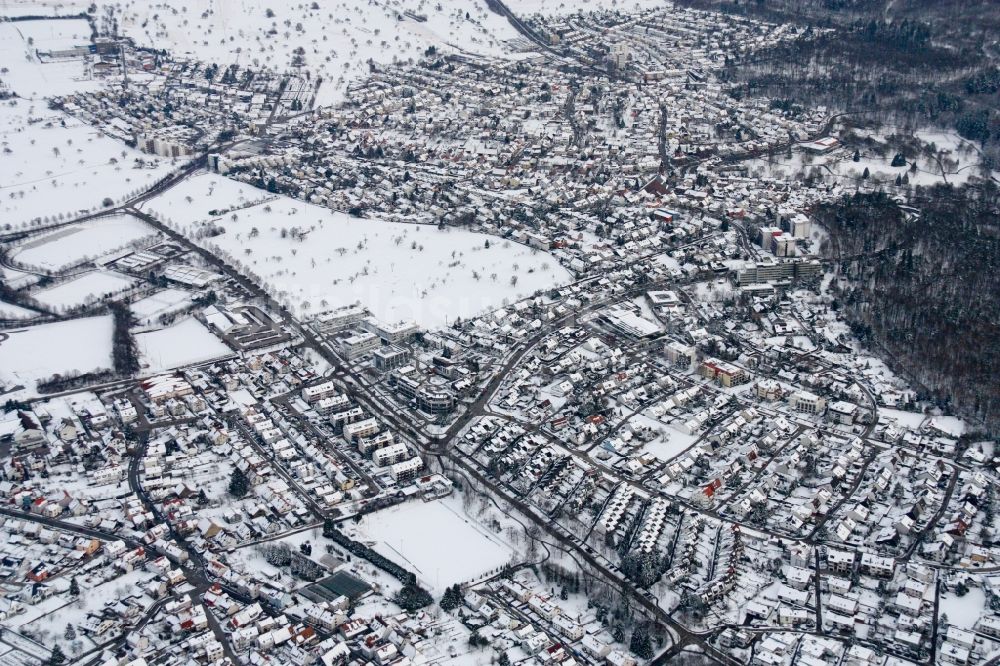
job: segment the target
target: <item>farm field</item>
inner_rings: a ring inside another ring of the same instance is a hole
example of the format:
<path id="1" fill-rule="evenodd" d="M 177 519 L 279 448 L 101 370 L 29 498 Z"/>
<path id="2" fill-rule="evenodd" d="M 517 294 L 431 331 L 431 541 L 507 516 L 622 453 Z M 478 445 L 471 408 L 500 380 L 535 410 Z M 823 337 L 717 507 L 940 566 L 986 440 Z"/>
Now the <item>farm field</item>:
<path id="1" fill-rule="evenodd" d="M 70 308 L 97 300 L 107 294 L 114 294 L 130 288 L 135 284 L 135 279 L 110 271 L 93 271 L 53 287 L 32 293 L 33 298 L 48 309 L 58 312 Z"/>
<path id="2" fill-rule="evenodd" d="M 273 290 L 277 297 L 300 315 L 359 302 L 368 307 L 376 317 L 386 322 L 411 321 L 430 329 L 446 326 L 460 317 L 464 319 L 570 281 L 569 273 L 549 254 L 491 236 L 454 229 L 439 231 L 436 227 L 353 218 L 345 214 L 279 196 L 267 203 L 243 208 L 214 222 L 225 229 L 225 233 L 200 242 L 225 256 L 245 273 L 255 275 Z M 181 210 L 188 223 L 180 228 L 190 236 L 197 236 L 201 224 L 214 220 L 207 212 L 261 200 L 266 193 L 244 184 L 211 174 L 190 179 L 149 202 L 147 209 L 176 217 Z M 291 228 L 309 232 L 303 240 L 294 239 Z"/>
<path id="3" fill-rule="evenodd" d="M 41 324 L 31 327 L 0 332 L 0 383 L 12 387 L 20 384 L 29 395 L 35 395 L 38 381 L 51 378 L 55 374 L 77 373 L 81 374 L 112 369 L 111 343 L 113 330 L 113 321 L 111 315 L 105 315 L 51 323 Z"/>

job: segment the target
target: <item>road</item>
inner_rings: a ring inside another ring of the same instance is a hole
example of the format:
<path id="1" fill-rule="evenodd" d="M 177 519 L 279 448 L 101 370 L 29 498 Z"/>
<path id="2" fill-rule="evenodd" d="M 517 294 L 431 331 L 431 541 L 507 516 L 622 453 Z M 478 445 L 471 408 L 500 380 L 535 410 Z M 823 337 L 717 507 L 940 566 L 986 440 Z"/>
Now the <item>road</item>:
<path id="1" fill-rule="evenodd" d="M 815 605 L 816 616 L 815 620 L 816 624 L 816 630 L 819 634 L 823 632 L 822 606 L 821 589 L 821 574 L 820 549 L 818 546 L 813 548 L 814 558 L 814 583 Z"/>
<path id="2" fill-rule="evenodd" d="M 221 258 L 195 244 L 141 209 L 143 204 L 181 182 L 207 164 L 207 155 L 202 155 L 142 193 L 120 205 L 65 222 L 51 228 L 122 213 L 139 218 L 196 255 L 281 316 L 281 324 L 332 366 L 335 379 L 350 391 L 359 402 L 411 442 L 426 455 L 436 457 L 477 482 L 491 499 L 515 508 L 522 517 L 539 529 L 546 539 L 572 555 L 591 572 L 628 597 L 637 609 L 670 629 L 679 638 L 651 663 L 667 664 L 686 648 L 695 645 L 706 655 L 724 664 L 736 661 L 711 645 L 707 640 L 719 630 L 691 631 L 605 560 L 592 553 L 578 535 L 574 535 L 486 473 L 475 460 L 463 454 L 453 443 L 473 420 L 489 413 L 488 405 L 496 397 L 513 369 L 545 339 L 558 329 L 611 304 L 659 286 L 676 285 L 676 280 L 653 282 L 628 292 L 599 300 L 546 324 L 534 335 L 512 347 L 474 401 L 441 435 L 430 435 L 403 414 L 387 405 L 320 339 L 258 285 Z M 199 599 L 212 584 L 207 575 L 203 557 L 182 536 L 171 529 L 170 536 L 187 554 L 187 561 L 178 563 Z M 139 468 L 147 447 L 147 432 L 139 432 L 140 443 L 129 462 L 127 479 L 130 488 L 162 524 L 170 525 L 142 486 Z M 134 547 L 139 541 L 10 509 L 0 509 L 2 513 L 101 540 L 122 540 Z M 493 9 L 507 16 L 518 31 L 545 50 L 560 58 L 533 30 L 518 19 L 500 0 L 487 0 Z M 859 486 L 877 451 L 871 450 L 851 487 L 804 541 L 811 544 L 829 516 L 834 515 Z M 299 493 L 317 519 L 325 518 L 326 513 L 282 466 L 272 459 L 276 471 Z M 233 663 L 239 663 L 226 635 L 209 608 L 205 608 L 210 628 Z M 670 165 L 665 145 L 666 109 L 661 106 L 659 134 L 662 166 Z M 816 550 L 816 627 L 822 628 L 819 554 Z M 603 466 L 600 470 L 619 481 L 650 492 L 644 484 Z M 566 105 L 577 142 L 581 143 L 573 109 L 576 90 L 569 92 Z M 729 523 L 718 512 L 679 502 L 688 509 Z M 752 255 L 756 254 L 741 225 L 737 225 L 742 247 Z M 241 423 L 235 426 L 269 459 L 267 452 Z M 143 625 L 155 615 L 163 599 L 148 610 L 141 620 Z M 958 475 L 953 473 L 942 510 L 946 507 Z M 109 383 L 107 387 L 127 386 L 131 380 Z M 595 462 L 578 451 L 569 450 L 570 454 Z M 835 117 L 830 118 L 822 134 L 828 132 Z M 772 536 L 785 539 L 788 535 L 771 532 Z M 313 429 L 313 435 L 321 439 L 323 434 Z"/>
<path id="3" fill-rule="evenodd" d="M 582 543 L 549 518 L 536 515 L 532 507 L 481 472 L 477 464 L 466 459 L 456 447 L 450 445 L 472 420 L 487 413 L 486 406 L 493 398 L 513 368 L 545 337 L 579 317 L 607 306 L 611 301 L 630 296 L 628 292 L 610 299 L 600 299 L 576 312 L 568 314 L 550 323 L 510 352 L 472 405 L 441 436 L 429 437 L 396 411 L 370 407 L 379 404 L 364 383 L 352 377 L 339 358 L 309 330 L 298 323 L 284 309 L 275 304 L 290 326 L 305 340 L 305 344 L 327 361 L 360 403 L 365 404 L 399 433 L 405 433 L 423 453 L 447 459 L 450 464 L 474 479 L 493 496 L 516 508 L 520 514 L 533 523 L 550 539 L 584 562 L 589 569 L 629 596 L 634 604 L 645 611 L 653 619 L 671 628 L 681 639 L 667 651 L 673 656 L 688 645 L 696 645 L 722 663 L 732 663 L 731 659 L 708 643 L 706 637 L 712 632 L 692 632 L 675 620 L 621 574 L 611 569 L 584 548 Z M 655 283 L 641 287 L 638 292 L 655 287 Z M 236 273 L 230 267 L 223 265 L 225 271 Z"/>
<path id="4" fill-rule="evenodd" d="M 132 548 L 142 545 L 138 540 L 99 530 L 78 525 L 62 520 L 50 518 L 21 510 L 0 507 L 0 514 L 19 519 L 37 523 L 55 529 L 103 541 L 122 541 Z"/>
<path id="5" fill-rule="evenodd" d="M 576 100 L 580 89 L 571 83 L 566 99 L 564 107 L 564 115 L 571 128 L 573 135 L 573 144 L 580 148 L 584 145 L 585 131 L 576 115 Z"/>
<path id="6" fill-rule="evenodd" d="M 515 29 L 526 38 L 546 53 L 552 56 L 558 61 L 585 70 L 599 77 L 605 77 L 609 75 L 608 71 L 600 69 L 591 65 L 569 60 L 562 54 L 552 48 L 548 41 L 541 36 L 512 12 L 502 0 L 486 0 L 487 8 L 506 17 Z"/>
<path id="7" fill-rule="evenodd" d="M 666 132 L 668 116 L 668 110 L 665 103 L 661 103 L 659 106 L 658 131 L 658 151 L 660 159 L 660 171 L 667 171 L 671 166 L 671 159 L 669 153 Z"/>
<path id="8" fill-rule="evenodd" d="M 176 544 L 187 553 L 187 561 L 180 562 L 171 558 L 182 571 L 188 583 L 194 588 L 191 593 L 193 603 L 199 603 L 205 593 L 214 583 L 208 579 L 205 569 L 206 564 L 202 556 L 189 544 L 185 538 L 174 530 L 173 525 L 162 513 L 157 505 L 148 495 L 139 480 L 139 466 L 146 453 L 148 446 L 148 435 L 144 433 L 139 435 L 139 446 L 133 451 L 129 463 L 127 478 L 130 489 L 143 503 L 148 510 L 152 512 L 158 524 L 166 525 L 169 531 L 169 535 Z M 234 651 L 228 638 L 209 607 L 201 602 L 210 629 L 223 648 L 224 653 L 234 665 L 241 663 Z"/>

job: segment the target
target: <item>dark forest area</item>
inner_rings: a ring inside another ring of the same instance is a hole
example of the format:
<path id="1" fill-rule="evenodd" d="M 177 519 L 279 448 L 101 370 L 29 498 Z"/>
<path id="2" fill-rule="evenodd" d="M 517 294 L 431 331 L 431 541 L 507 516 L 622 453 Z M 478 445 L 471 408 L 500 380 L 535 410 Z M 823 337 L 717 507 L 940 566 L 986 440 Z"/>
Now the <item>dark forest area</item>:
<path id="1" fill-rule="evenodd" d="M 914 203 L 921 213 L 908 213 L 883 192 L 858 193 L 819 207 L 815 214 L 832 236 L 827 253 L 835 257 L 851 257 L 837 266 L 849 286 L 834 290 L 838 305 L 863 343 L 881 351 L 891 366 L 913 382 L 921 397 L 967 417 L 994 433 L 1000 431 L 1000 337 L 1000 193 L 995 186 L 956 188 L 940 184 L 932 188 L 917 188 Z"/>
<path id="2" fill-rule="evenodd" d="M 794 39 L 774 48 L 756 52 L 745 59 L 727 62 L 724 74 L 734 96 L 766 96 L 781 108 L 825 106 L 831 110 L 857 114 L 859 119 L 911 126 L 933 125 L 954 129 L 981 148 L 985 163 L 993 168 L 1000 166 L 1000 12 L 995 2 L 942 0 L 682 0 L 682 4 L 696 8 L 721 10 L 794 25 L 797 33 Z"/>
<path id="3" fill-rule="evenodd" d="M 1000 431 L 1000 269 L 1000 216 L 995 183 L 958 188 L 945 184 L 911 191 L 912 214 L 883 192 L 858 193 L 819 207 L 816 216 L 832 236 L 826 254 L 851 259 L 839 262 L 839 271 L 846 279 L 836 297 L 856 335 L 913 384 L 920 396 L 969 418 L 993 433 Z M 734 96 L 765 96 L 780 109 L 827 107 L 831 113 L 849 113 L 845 121 L 915 128 L 929 126 L 953 129 L 978 146 L 985 167 L 1000 168 L 1000 9 L 994 0 L 680 0 L 684 6 L 721 11 L 794 26 L 795 37 L 783 45 L 727 62 L 723 73 Z"/>

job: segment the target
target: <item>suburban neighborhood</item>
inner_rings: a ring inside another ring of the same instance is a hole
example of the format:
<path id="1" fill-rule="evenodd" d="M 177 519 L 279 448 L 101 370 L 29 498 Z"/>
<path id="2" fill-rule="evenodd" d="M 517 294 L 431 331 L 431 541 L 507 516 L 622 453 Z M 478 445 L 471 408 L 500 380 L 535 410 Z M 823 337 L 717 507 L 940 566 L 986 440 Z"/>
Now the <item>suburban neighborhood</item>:
<path id="1" fill-rule="evenodd" d="M 1000 465 L 996 433 L 940 399 L 846 315 L 854 252 L 826 227 L 819 207 L 864 193 L 897 200 L 907 223 L 923 213 L 905 203 L 910 184 L 995 179 L 957 135 L 937 136 L 933 154 L 897 164 L 895 137 L 847 114 L 734 92 L 723 72 L 803 37 L 802 27 L 663 1 L 562 3 L 522 1 L 342 3 L 91 3 L 27 0 L 3 4 L 0 219 L 0 664 L 422 666 L 860 665 L 993 664 L 1000 660 L 1000 526 L 994 515 Z"/>

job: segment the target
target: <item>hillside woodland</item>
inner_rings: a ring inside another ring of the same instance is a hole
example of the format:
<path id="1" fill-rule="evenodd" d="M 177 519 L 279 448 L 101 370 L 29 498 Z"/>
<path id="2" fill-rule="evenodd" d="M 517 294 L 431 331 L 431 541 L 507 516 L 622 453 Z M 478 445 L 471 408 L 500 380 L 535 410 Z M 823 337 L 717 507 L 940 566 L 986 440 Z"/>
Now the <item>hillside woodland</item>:
<path id="1" fill-rule="evenodd" d="M 995 381 L 1000 368 L 1000 214 L 1000 191 L 994 186 L 958 188 L 943 185 L 916 189 L 914 203 L 920 214 L 905 212 L 892 198 L 881 192 L 855 194 L 819 208 L 816 216 L 832 235 L 824 250 L 830 256 L 843 258 L 837 270 L 844 279 L 836 290 L 837 306 L 845 312 L 858 338 L 881 351 L 891 366 L 915 383 L 923 397 L 962 414 L 990 431 L 1000 431 L 1000 382 Z"/>
<path id="2" fill-rule="evenodd" d="M 731 93 L 737 97 L 749 95 L 770 97 L 776 106 L 784 109 L 824 107 L 868 121 L 883 121 L 906 126 L 936 125 L 957 130 L 963 137 L 977 143 L 988 166 L 1000 166 L 1000 13 L 993 2 L 974 0 L 759 0 L 749 1 L 683 0 L 683 4 L 700 8 L 722 10 L 794 25 L 795 38 L 777 47 L 755 52 L 746 58 L 727 62 L 724 76 L 732 84 Z"/>

